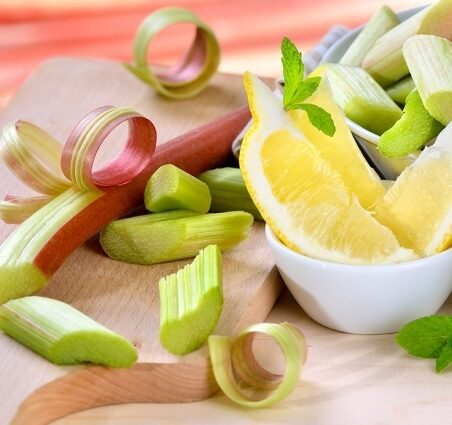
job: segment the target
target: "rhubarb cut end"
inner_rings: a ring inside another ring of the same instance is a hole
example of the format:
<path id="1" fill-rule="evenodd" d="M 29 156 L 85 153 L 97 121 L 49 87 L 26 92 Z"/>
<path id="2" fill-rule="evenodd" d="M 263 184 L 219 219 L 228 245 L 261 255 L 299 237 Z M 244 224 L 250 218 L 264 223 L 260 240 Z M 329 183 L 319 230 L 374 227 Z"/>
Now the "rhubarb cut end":
<path id="1" fill-rule="evenodd" d="M 378 145 L 378 149 L 383 156 L 391 158 L 400 158 L 405 157 L 410 154 L 421 148 L 428 142 L 437 136 L 444 127 L 430 115 L 424 106 L 418 91 L 414 90 L 407 98 L 402 118 L 381 136 Z"/>
<path id="2" fill-rule="evenodd" d="M 176 355 L 183 355 L 194 351 L 202 347 L 216 327 L 222 311 L 223 301 L 222 297 L 216 288 L 212 288 L 204 297 L 197 310 L 187 314 L 182 320 L 175 322 L 166 322 L 160 328 L 160 341 L 162 346 L 170 352 Z M 191 337 L 195 333 L 197 337 Z"/>
<path id="3" fill-rule="evenodd" d="M 450 24 L 450 19 L 452 15 L 452 0 L 439 0 L 429 6 L 425 13 L 424 19 L 421 21 L 418 32 L 420 34 L 430 34 L 449 39 L 452 39 L 452 27 Z"/>
<path id="4" fill-rule="evenodd" d="M 450 71 L 452 64 L 452 42 L 445 38 L 432 35 L 418 35 L 409 39 L 404 46 L 403 52 L 414 82 L 419 92 L 425 107 L 433 118 L 445 125 L 447 125 L 452 119 L 452 77 Z M 451 3 L 451 14 L 452 12 L 452 1 Z"/>
<path id="5" fill-rule="evenodd" d="M 130 367 L 136 362 L 138 356 L 136 348 L 126 339 L 103 326 L 69 305 L 57 300 L 38 296 L 30 296 L 8 302 L 0 307 L 0 330 L 17 341 L 53 363 L 61 365 L 72 365 L 84 363 L 92 363 L 121 368 Z"/>
<path id="6" fill-rule="evenodd" d="M 452 88 L 449 90 L 445 90 L 433 94 L 426 100 L 425 105 L 426 108 L 435 119 L 440 122 L 445 126 L 452 121 Z"/>
<path id="7" fill-rule="evenodd" d="M 156 213 L 174 210 L 189 210 L 202 213 L 208 212 L 211 202 L 211 196 L 208 186 L 203 182 L 186 172 L 171 164 L 167 164 L 160 167 L 151 177 L 148 182 L 145 190 L 144 199 L 146 208 L 150 211 Z"/>
<path id="8" fill-rule="evenodd" d="M 38 267 L 30 263 L 25 263 L 15 266 L 0 266 L 0 305 L 5 303 L 11 300 L 27 296 L 35 293 L 42 289 L 47 283 L 48 279 Z"/>
<path id="9" fill-rule="evenodd" d="M 392 127 L 402 116 L 402 111 L 397 107 L 389 107 L 386 105 L 376 103 L 372 104 L 360 98 L 355 98 L 345 107 L 344 111 L 347 117 L 356 123 L 374 133 L 375 134 L 380 135 Z"/>
<path id="10" fill-rule="evenodd" d="M 336 102 L 344 111 L 347 117 L 359 125 L 376 134 L 381 134 L 393 125 L 402 115 L 402 111 L 396 104 L 368 73 L 360 67 L 350 67 L 345 65 L 325 63 L 320 66 L 317 72 L 323 72 L 328 79 L 332 90 L 333 97 Z"/>
<path id="11" fill-rule="evenodd" d="M 62 338 L 56 343 L 50 353 L 49 360 L 58 365 L 72 365 L 86 363 L 101 365 L 106 365 L 113 368 L 129 368 L 136 362 L 138 357 L 136 348 L 128 341 L 124 338 L 112 332 L 107 332 L 104 330 L 86 330 L 72 333 Z"/>
<path id="12" fill-rule="evenodd" d="M 209 245 L 199 253 L 193 262 L 177 272 L 161 279 L 159 283 L 160 303 L 160 341 L 163 347 L 173 354 L 180 355 L 186 354 L 200 348 L 207 340 L 216 327 L 222 311 L 223 305 L 222 282 L 222 259 L 220 250 L 217 245 Z"/>

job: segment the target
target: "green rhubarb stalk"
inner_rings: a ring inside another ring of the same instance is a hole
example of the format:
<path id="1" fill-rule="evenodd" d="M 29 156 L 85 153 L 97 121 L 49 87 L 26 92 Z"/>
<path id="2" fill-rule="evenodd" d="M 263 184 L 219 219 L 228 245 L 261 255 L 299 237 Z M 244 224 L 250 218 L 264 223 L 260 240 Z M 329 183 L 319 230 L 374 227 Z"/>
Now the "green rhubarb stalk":
<path id="1" fill-rule="evenodd" d="M 220 248 L 216 245 L 211 245 L 200 251 L 192 263 L 175 273 L 161 279 L 159 283 L 160 303 L 160 341 L 163 347 L 175 355 L 182 355 L 194 351 L 202 346 L 216 327 L 221 314 L 223 305 L 222 282 L 222 262 Z"/>
<path id="2" fill-rule="evenodd" d="M 444 38 L 431 35 L 419 35 L 411 38 L 405 43 L 403 50 L 404 56 L 414 81 L 425 107 L 432 116 L 438 121 L 445 125 L 452 121 L 452 42 Z M 452 17 L 450 24 L 452 28 Z"/>
<path id="3" fill-rule="evenodd" d="M 40 209 L 22 223 L 14 232 L 10 234 L 0 247 L 0 305 L 12 299 L 26 296 L 35 293 L 45 286 L 48 279 L 34 263 L 36 257 L 49 240 L 60 230 L 63 225 L 69 221 L 81 211 L 102 196 L 103 192 L 86 192 L 71 188 L 62 193 Z"/>
<path id="4" fill-rule="evenodd" d="M 137 361 L 137 350 L 131 343 L 121 336 L 111 331 L 72 307 L 64 303 L 53 299 L 36 296 L 31 296 L 7 302 L 0 306 L 0 329 L 9 336 L 53 363 L 61 365 L 70 365 L 89 362 L 114 367 L 130 367 Z"/>
<path id="5" fill-rule="evenodd" d="M 100 233 L 100 242 L 102 247 L 110 258 L 131 263 L 147 264 L 146 260 L 150 248 L 145 248 L 146 239 L 149 235 L 149 229 L 152 229 L 154 224 L 165 221 L 195 216 L 202 214 L 196 212 L 184 210 L 179 210 L 175 211 L 171 211 L 127 218 L 116 220 L 108 224 Z M 152 238 L 150 243 L 152 244 Z"/>
<path id="6" fill-rule="evenodd" d="M 402 116 L 402 111 L 380 86 L 362 68 L 356 67 L 351 67 L 339 64 L 327 64 L 321 66 L 315 73 L 324 71 L 331 85 L 333 96 L 336 102 L 344 111 L 346 116 L 351 120 L 372 132 L 379 135 L 394 125 L 397 120 Z"/>
<path id="7" fill-rule="evenodd" d="M 199 175 L 197 178 L 206 183 L 209 188 L 212 198 L 210 212 L 244 211 L 249 213 L 259 220 L 263 219 L 254 204 L 245 185 L 240 168 L 224 167 L 226 168 L 219 168 L 207 171 Z"/>
<path id="8" fill-rule="evenodd" d="M 409 70 L 403 56 L 403 47 L 405 42 L 411 37 L 417 34 L 428 34 L 435 35 L 449 39 L 452 39 L 452 0 L 439 0 L 395 27 L 382 36 L 374 45 L 366 55 L 362 63 L 362 67 L 383 87 L 387 87 L 399 80 L 408 74 Z"/>
<path id="9" fill-rule="evenodd" d="M 104 250 L 110 258 L 121 261 L 139 264 L 152 264 L 192 257 L 208 245 L 215 244 L 223 251 L 233 247 L 245 239 L 248 235 L 253 219 L 252 215 L 242 211 L 196 215 L 196 213 L 184 211 L 186 212 L 172 212 L 152 214 L 145 216 L 113 221 L 101 231 L 100 241 Z M 170 214 L 181 214 L 181 217 L 175 218 Z"/>
<path id="10" fill-rule="evenodd" d="M 437 136 L 442 130 L 444 126 L 433 118 L 425 108 L 418 91 L 414 90 L 407 98 L 402 118 L 391 128 L 380 137 L 378 148 L 381 154 L 387 157 L 396 158 L 404 157 L 423 147 L 428 142 Z"/>
<path id="11" fill-rule="evenodd" d="M 204 213 L 210 210 L 211 197 L 208 186 L 203 182 L 175 166 L 171 164 L 167 164 L 160 167 L 151 177 L 148 182 L 145 190 L 144 199 L 146 208 L 152 212 L 160 212 L 174 210 L 190 210 Z"/>
<path id="12" fill-rule="evenodd" d="M 350 66 L 360 66 L 366 54 L 379 38 L 391 29 L 400 24 L 400 20 L 390 7 L 384 4 L 372 17 L 361 31 L 342 57 L 339 63 Z"/>
<path id="13" fill-rule="evenodd" d="M 391 99 L 400 104 L 406 104 L 406 99 L 411 92 L 415 89 L 415 85 L 413 80 L 411 76 L 408 76 L 387 88 L 386 90 L 387 94 L 391 97 Z"/>

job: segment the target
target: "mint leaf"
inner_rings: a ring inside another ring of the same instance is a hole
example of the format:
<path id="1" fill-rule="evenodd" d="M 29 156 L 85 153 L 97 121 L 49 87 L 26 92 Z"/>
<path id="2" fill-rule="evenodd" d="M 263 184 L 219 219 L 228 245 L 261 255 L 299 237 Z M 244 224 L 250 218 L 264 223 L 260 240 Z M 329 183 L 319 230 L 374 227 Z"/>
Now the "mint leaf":
<path id="1" fill-rule="evenodd" d="M 330 114 L 322 108 L 312 104 L 306 103 L 296 104 L 293 109 L 299 109 L 304 110 L 307 114 L 310 122 L 314 126 L 328 136 L 332 137 L 335 133 L 336 130 L 334 122 Z"/>
<path id="2" fill-rule="evenodd" d="M 319 86 L 321 81 L 321 77 L 313 77 L 307 79 L 300 85 L 288 104 L 284 105 L 287 110 L 295 109 L 293 106 L 303 102 L 313 94 L 317 90 Z"/>
<path id="3" fill-rule="evenodd" d="M 396 338 L 399 345 L 409 353 L 416 356 L 426 358 L 437 358 L 436 370 L 439 372 L 446 368 L 448 364 L 452 362 L 452 316 L 445 316 L 437 315 L 424 317 L 413 321 L 404 326 L 398 333 Z"/>
<path id="4" fill-rule="evenodd" d="M 320 84 L 321 80 L 321 77 L 313 77 L 305 80 L 301 86 L 299 86 L 295 96 L 295 100 L 298 102 L 302 102 L 312 95 L 318 88 Z"/>
<path id="5" fill-rule="evenodd" d="M 304 78 L 304 66 L 301 54 L 298 50 L 293 42 L 286 37 L 282 40 L 281 47 L 282 57 L 281 59 L 283 67 L 284 86 L 283 101 L 284 105 L 290 102 L 298 89 Z"/>
<path id="6" fill-rule="evenodd" d="M 298 50 L 292 41 L 286 37 L 282 40 L 281 47 L 284 82 L 283 105 L 286 110 L 301 109 L 307 112 L 309 120 L 315 127 L 330 137 L 334 135 L 336 130 L 331 115 L 323 109 L 315 105 L 302 103 L 308 98 L 318 89 L 321 81 L 321 77 L 314 77 L 304 80 L 304 65 L 302 59 L 302 54 Z"/>

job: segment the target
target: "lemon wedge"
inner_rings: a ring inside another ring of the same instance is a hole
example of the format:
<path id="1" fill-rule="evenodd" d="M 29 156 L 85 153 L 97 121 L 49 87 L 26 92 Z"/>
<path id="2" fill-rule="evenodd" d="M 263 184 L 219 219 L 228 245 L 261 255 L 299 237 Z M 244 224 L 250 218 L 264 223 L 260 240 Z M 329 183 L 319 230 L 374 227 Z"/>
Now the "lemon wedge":
<path id="1" fill-rule="evenodd" d="M 245 182 L 252 198 L 265 220 L 282 242 L 294 250 L 315 258 L 338 262 L 358 264 L 367 264 L 397 262 L 417 258 L 413 251 L 401 247 L 393 233 L 387 228 L 374 219 L 371 213 L 363 208 L 352 191 L 344 181 L 343 176 L 322 156 L 322 152 L 297 127 L 289 114 L 283 108 L 281 102 L 258 78 L 246 72 L 244 82 L 253 118 L 253 125 L 246 135 L 241 149 L 240 164 Z M 338 128 L 342 115 L 336 117 L 333 110 L 333 118 Z M 331 138 L 330 143 L 341 142 Z"/>
<path id="2" fill-rule="evenodd" d="M 355 194 L 363 207 L 367 208 L 383 197 L 385 193 L 385 188 L 377 174 L 368 164 L 359 149 L 346 122 L 344 112 L 333 99 L 328 81 L 320 67 L 309 76 L 322 76 L 321 85 L 306 102 L 323 108 L 331 114 L 335 123 L 336 131 L 334 136 L 330 137 L 321 132 L 310 123 L 306 113 L 300 110 L 291 110 L 289 114 L 294 124 L 321 153 L 323 158 L 334 168 L 338 171 L 347 187 Z"/>
<path id="3" fill-rule="evenodd" d="M 428 256 L 443 251 L 452 246 L 452 122 L 439 135 L 434 145 L 424 150 L 416 161 L 402 173 L 383 198 L 374 206 L 375 217 L 394 232 L 402 245 L 414 249 L 419 255 Z"/>

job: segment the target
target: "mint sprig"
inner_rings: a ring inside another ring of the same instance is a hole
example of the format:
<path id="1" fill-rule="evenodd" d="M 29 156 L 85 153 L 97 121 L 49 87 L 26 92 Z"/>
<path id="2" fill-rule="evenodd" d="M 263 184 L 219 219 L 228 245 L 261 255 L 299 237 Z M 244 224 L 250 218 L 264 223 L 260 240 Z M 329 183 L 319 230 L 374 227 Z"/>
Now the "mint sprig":
<path id="1" fill-rule="evenodd" d="M 304 78 L 304 66 L 301 52 L 299 52 L 294 43 L 286 37 L 282 40 L 281 47 L 284 83 L 283 103 L 284 107 L 287 111 L 296 109 L 300 109 L 305 111 L 311 124 L 328 136 L 333 136 L 336 130 L 333 119 L 329 113 L 322 108 L 312 104 L 303 102 L 308 98 L 318 89 L 321 81 L 321 77 Z"/>
<path id="2" fill-rule="evenodd" d="M 397 335 L 397 341 L 402 348 L 412 355 L 425 358 L 436 358 L 436 372 L 442 372 L 452 361 L 452 316 L 447 316 L 437 315 L 419 318 L 409 323 L 402 328 Z"/>

